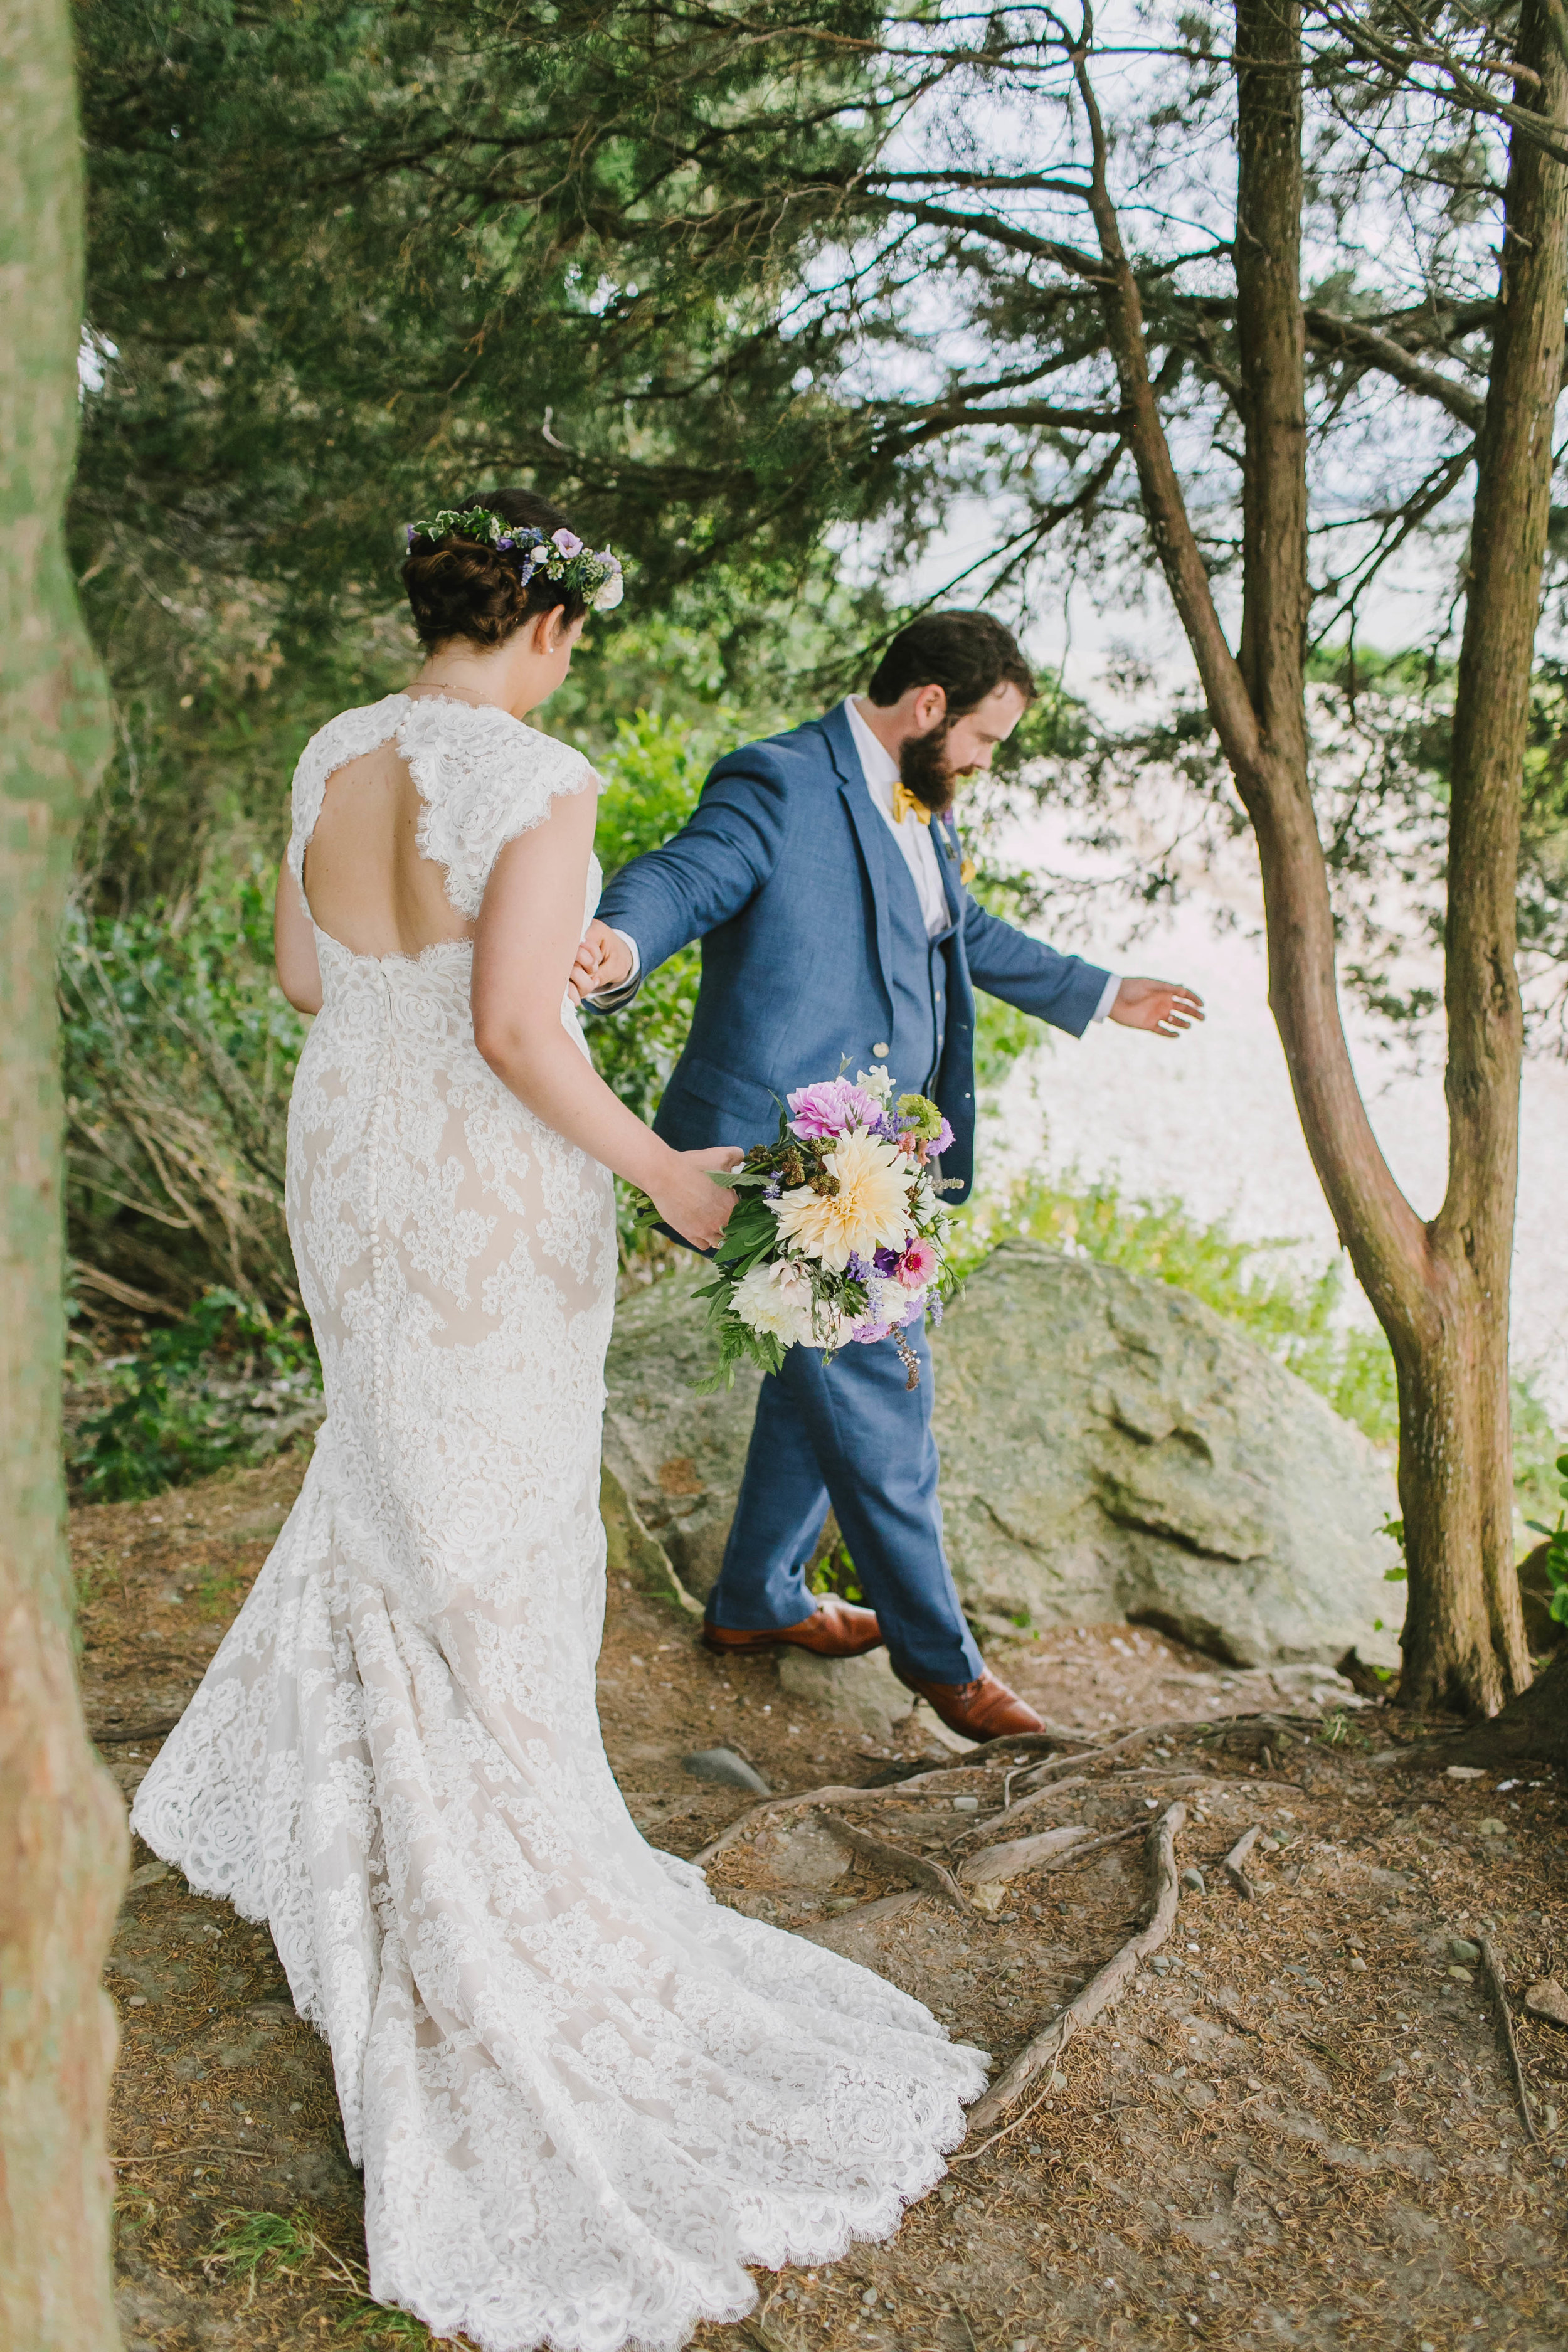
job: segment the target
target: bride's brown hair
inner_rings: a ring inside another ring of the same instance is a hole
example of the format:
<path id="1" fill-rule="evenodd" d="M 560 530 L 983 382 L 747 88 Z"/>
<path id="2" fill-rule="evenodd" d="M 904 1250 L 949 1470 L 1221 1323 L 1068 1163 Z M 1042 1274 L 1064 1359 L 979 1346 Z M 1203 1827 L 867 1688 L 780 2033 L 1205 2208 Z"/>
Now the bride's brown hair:
<path id="1" fill-rule="evenodd" d="M 552 580 L 539 572 L 524 585 L 516 559 L 477 540 L 447 530 L 437 539 L 415 538 L 402 572 L 417 636 L 427 649 L 460 637 L 485 647 L 499 646 L 528 620 L 560 606 L 569 625 L 590 609 L 586 598 L 565 582 Z M 479 508 L 494 512 L 504 523 L 550 538 L 559 530 L 571 528 L 568 518 L 551 501 L 530 489 L 513 488 L 481 493 L 458 502 L 463 510 Z"/>

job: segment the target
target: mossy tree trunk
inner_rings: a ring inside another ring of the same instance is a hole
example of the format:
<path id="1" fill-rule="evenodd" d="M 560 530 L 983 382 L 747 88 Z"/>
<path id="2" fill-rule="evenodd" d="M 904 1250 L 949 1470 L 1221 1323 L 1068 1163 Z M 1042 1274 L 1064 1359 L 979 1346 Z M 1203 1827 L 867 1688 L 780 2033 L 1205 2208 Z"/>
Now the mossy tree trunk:
<path id="1" fill-rule="evenodd" d="M 0 1535 L 0 2344 L 26 2352 L 104 2352 L 117 2343 L 110 2263 L 111 2184 L 103 2132 L 115 2028 L 100 1979 L 126 1866 L 124 1806 L 88 1741 L 72 1660 L 70 1582 L 65 1548 L 60 1433 L 62 1336 L 61 1126 L 54 982 L 56 946 L 77 816 L 108 745 L 103 683 L 80 623 L 60 530 L 75 440 L 82 263 L 80 152 L 68 16 L 63 0 L 9 0 L 0 21 L 0 272 L 7 314 L 0 357 L 0 1128 L 5 1139 L 4 1237 L 0 1254 L 0 1434 L 5 1485 Z"/>

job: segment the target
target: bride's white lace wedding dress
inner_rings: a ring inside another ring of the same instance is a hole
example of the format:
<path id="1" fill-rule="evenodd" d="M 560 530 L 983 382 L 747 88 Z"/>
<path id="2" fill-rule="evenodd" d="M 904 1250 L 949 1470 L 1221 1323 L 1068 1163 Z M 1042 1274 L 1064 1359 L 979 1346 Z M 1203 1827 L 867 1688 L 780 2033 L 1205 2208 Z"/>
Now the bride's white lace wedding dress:
<path id="1" fill-rule="evenodd" d="M 627 1813 L 602 1749 L 594 1682 L 605 1595 L 598 1498 L 603 1374 L 616 1268 L 610 1175 L 523 1109 L 480 1058 L 472 1038 L 468 942 L 375 961 L 316 932 L 324 1000 L 300 1058 L 289 1119 L 288 1214 L 300 1284 L 321 1352 L 329 1410 L 301 1494 L 251 1594 L 136 1798 L 133 1827 L 195 1886 L 270 1927 L 298 2008 L 329 2041 L 350 2153 L 363 2165 L 372 2292 L 494 2352 L 679 2347 L 700 2320 L 739 2317 L 756 2299 L 746 2266 L 821 2262 L 894 2230 L 904 2204 L 931 2187 L 985 2078 L 982 2061 L 898 1989 L 836 1955 L 714 1904 L 697 1869 L 647 1845 Z M 445 868 L 451 904 L 474 918 L 499 849 L 595 778 L 582 756 L 495 709 L 402 696 L 338 716 L 308 746 L 295 776 L 290 862 L 297 877 L 333 770 L 395 738 L 423 800 L 420 849 Z"/>

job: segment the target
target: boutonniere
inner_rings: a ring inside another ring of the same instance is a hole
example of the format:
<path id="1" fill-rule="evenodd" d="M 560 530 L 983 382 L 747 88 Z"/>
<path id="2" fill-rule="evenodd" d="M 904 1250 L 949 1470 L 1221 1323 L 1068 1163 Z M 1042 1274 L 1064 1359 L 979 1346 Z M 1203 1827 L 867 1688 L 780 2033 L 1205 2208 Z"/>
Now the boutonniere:
<path id="1" fill-rule="evenodd" d="M 960 862 L 961 847 L 954 827 L 943 832 L 943 843 L 946 855 L 950 861 Z M 967 856 L 963 856 L 960 866 L 960 883 L 965 889 L 973 883 L 976 870 L 974 861 Z"/>

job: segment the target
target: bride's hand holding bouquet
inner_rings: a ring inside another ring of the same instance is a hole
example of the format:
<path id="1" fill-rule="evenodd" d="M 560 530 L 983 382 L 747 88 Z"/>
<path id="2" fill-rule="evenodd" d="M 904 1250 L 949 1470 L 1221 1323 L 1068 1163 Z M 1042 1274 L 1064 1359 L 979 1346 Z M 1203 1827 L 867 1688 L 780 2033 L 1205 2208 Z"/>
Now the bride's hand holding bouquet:
<path id="1" fill-rule="evenodd" d="M 892 1096 L 887 1070 L 879 1066 L 850 1081 L 842 1076 L 792 1092 L 774 1142 L 747 1150 L 738 1169 L 709 1179 L 733 1191 L 736 1201 L 714 1256 L 718 1278 L 704 1290 L 720 1343 L 720 1364 L 709 1386 L 729 1385 L 741 1360 L 776 1373 L 790 1346 L 818 1348 L 830 1359 L 843 1345 L 893 1340 L 916 1386 L 920 1367 L 904 1332 L 927 1309 L 936 1318 L 958 1285 L 945 1256 L 951 1217 L 942 1203 L 942 1181 L 933 1163 L 952 1140 L 952 1130 L 935 1105 L 921 1095 Z"/>

